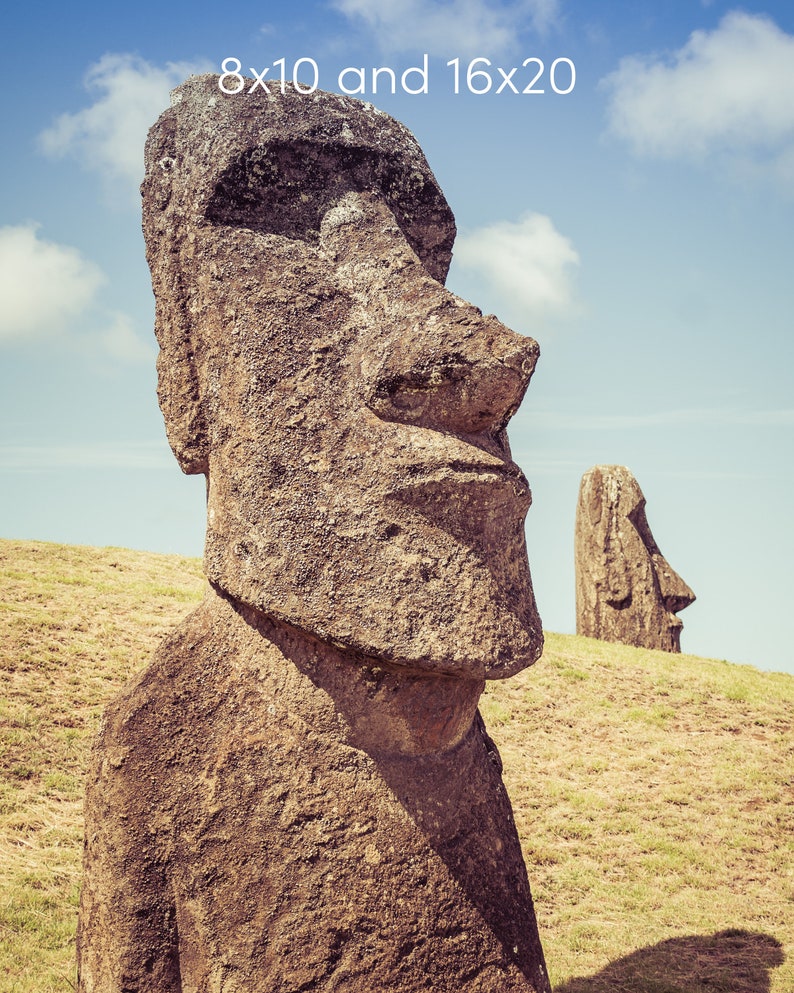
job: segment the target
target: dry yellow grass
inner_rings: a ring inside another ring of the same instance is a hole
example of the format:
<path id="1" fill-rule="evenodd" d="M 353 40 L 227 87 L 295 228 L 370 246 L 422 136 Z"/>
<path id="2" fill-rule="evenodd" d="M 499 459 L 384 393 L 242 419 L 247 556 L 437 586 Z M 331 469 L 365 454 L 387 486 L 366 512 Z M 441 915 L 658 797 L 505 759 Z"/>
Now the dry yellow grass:
<path id="1" fill-rule="evenodd" d="M 537 667 L 489 691 L 483 709 L 503 754 L 506 779 L 530 871 L 550 970 L 558 993 L 689 993 L 693 991 L 736 993 L 793 993 L 794 980 L 794 678 L 715 661 L 628 648 L 570 636 L 548 635 L 546 652 Z"/>
<path id="2" fill-rule="evenodd" d="M 792 993 L 794 989 L 794 734 L 794 678 L 708 660 L 633 649 L 551 634 L 539 665 L 506 683 L 490 685 L 482 709 L 500 750 L 531 877 L 545 950 L 556 993 Z M 136 552 L 0 540 L 0 989 L 5 993 L 46 993 L 74 986 L 73 944 L 79 886 L 82 780 L 87 749 L 103 705 L 130 673 L 144 664 L 157 642 L 201 596 L 203 582 L 198 561 Z"/>
<path id="3" fill-rule="evenodd" d="M 201 595 L 203 581 L 198 561 L 113 549 L 95 549 L 26 542 L 0 541 L 0 989 L 5 993 L 47 993 L 69 989 L 74 983 L 73 948 L 80 875 L 83 776 L 88 747 L 104 703 L 131 673 L 142 666 L 163 633 L 175 625 Z"/>

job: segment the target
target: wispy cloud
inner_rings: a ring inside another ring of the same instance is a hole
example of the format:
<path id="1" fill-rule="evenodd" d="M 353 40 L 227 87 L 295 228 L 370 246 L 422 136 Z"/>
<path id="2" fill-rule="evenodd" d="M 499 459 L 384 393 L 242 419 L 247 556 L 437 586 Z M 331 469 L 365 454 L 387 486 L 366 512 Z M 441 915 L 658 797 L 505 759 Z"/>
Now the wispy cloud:
<path id="1" fill-rule="evenodd" d="M 528 477 L 531 484 L 540 477 L 573 477 L 578 480 L 581 476 L 592 464 L 592 453 L 580 451 L 568 457 L 558 457 L 540 452 L 528 446 L 515 445 L 511 444 L 513 459 L 520 465 Z M 656 478 L 671 478 L 713 480 L 745 480 L 758 479 L 758 473 L 738 470 L 713 470 L 705 468 L 691 469 L 672 468 L 666 466 L 662 468 L 644 468 L 643 479 Z M 531 526 L 533 522 L 531 515 L 527 523 Z"/>
<path id="2" fill-rule="evenodd" d="M 552 317 L 566 317 L 577 311 L 572 282 L 572 271 L 579 263 L 579 256 L 569 239 L 556 230 L 549 217 L 536 213 L 527 213 L 516 222 L 503 221 L 459 235 L 455 245 L 455 258 L 458 265 L 491 285 L 498 294 L 505 311 L 514 323 L 521 324 Z"/>
<path id="3" fill-rule="evenodd" d="M 532 425 L 565 430 L 620 430 L 687 425 L 691 427 L 698 426 L 784 427 L 794 425 L 794 408 L 785 408 L 774 410 L 743 410 L 712 408 L 677 409 L 643 414 L 590 415 L 581 413 L 567 414 L 554 411 L 533 410 L 530 415 Z"/>
<path id="4" fill-rule="evenodd" d="M 88 169 L 100 173 L 106 192 L 123 194 L 119 199 L 133 200 L 143 176 L 143 150 L 148 129 L 169 103 L 169 91 L 193 73 L 211 70 L 210 63 L 170 62 L 163 67 L 156 66 L 135 55 L 126 53 L 107 53 L 85 75 L 85 87 L 94 99 L 91 105 L 73 113 L 63 113 L 39 137 L 41 149 L 51 156 L 73 155 Z"/>
<path id="5" fill-rule="evenodd" d="M 794 184 L 794 36 L 785 33 L 769 17 L 734 11 L 727 14 L 713 31 L 695 31 L 683 47 L 667 56 L 630 57 L 622 60 L 617 70 L 601 81 L 610 94 L 608 117 L 610 131 L 627 141 L 636 155 L 697 160 L 718 154 L 783 177 Z"/>
<path id="6" fill-rule="evenodd" d="M 34 471 L 83 468 L 111 468 L 148 469 L 173 468 L 173 457 L 166 441 L 162 439 L 155 441 L 121 441 L 112 443 L 94 442 L 70 445 L 38 445 L 0 444 L 0 471 Z"/>
<path id="7" fill-rule="evenodd" d="M 382 50 L 393 52 L 423 52 L 444 56 L 494 55 L 513 49 L 520 32 L 530 30 L 542 33 L 550 27 L 558 15 L 559 0 L 515 0 L 511 3 L 492 4 L 486 0 L 333 0 L 332 6 L 353 22 L 364 25 Z"/>
<path id="8" fill-rule="evenodd" d="M 39 224 L 31 222 L 24 225 L 0 227 L 0 342 L 15 339 L 46 337 L 62 331 L 71 319 L 83 312 L 93 303 L 97 290 L 106 279 L 99 267 L 82 256 L 77 249 L 47 240 L 39 236 Z"/>
<path id="9" fill-rule="evenodd" d="M 106 326 L 99 334 L 99 340 L 104 351 L 111 357 L 123 362 L 149 362 L 154 360 L 157 352 L 152 335 L 145 341 L 135 333 L 133 321 L 125 314 L 120 312 L 115 312 L 109 315 L 109 320 Z"/>

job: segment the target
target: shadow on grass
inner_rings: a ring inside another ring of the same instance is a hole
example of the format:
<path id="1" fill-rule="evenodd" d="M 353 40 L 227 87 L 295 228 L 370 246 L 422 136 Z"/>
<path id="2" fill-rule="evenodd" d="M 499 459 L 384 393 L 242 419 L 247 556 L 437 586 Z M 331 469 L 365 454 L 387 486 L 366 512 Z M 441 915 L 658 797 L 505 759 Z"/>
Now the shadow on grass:
<path id="1" fill-rule="evenodd" d="M 785 957 L 778 941 L 769 935 L 739 930 L 726 930 L 710 936 L 697 935 L 674 938 L 636 951 L 612 963 L 596 975 L 572 979 L 554 988 L 554 993 L 770 993 L 770 971 L 783 963 Z"/>

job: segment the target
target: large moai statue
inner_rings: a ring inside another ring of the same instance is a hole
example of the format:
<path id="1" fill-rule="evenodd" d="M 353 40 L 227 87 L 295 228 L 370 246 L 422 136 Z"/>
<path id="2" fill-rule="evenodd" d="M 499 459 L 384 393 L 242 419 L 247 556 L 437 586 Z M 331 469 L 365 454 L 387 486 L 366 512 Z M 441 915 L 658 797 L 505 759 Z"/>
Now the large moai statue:
<path id="1" fill-rule="evenodd" d="M 526 479 L 510 457 L 505 428 L 528 386 L 539 348 L 443 288 L 455 231 L 453 217 L 416 141 L 404 127 L 366 103 L 327 93 L 220 93 L 216 76 L 188 79 L 149 134 L 143 195 L 144 229 L 156 300 L 159 397 L 172 447 L 184 471 L 207 475 L 206 598 L 106 711 L 88 778 L 84 875 L 78 937 L 79 988 L 82 993 L 414 993 L 550 993 L 530 890 L 497 751 L 476 709 L 486 680 L 507 677 L 536 661 L 542 647 L 522 525 L 531 499 Z"/>
<path id="2" fill-rule="evenodd" d="M 662 556 L 648 525 L 645 512 L 645 499 L 635 478 L 627 467 L 615 465 L 598 465 L 583 474 L 579 492 L 575 530 L 576 608 L 578 634 L 633 646 L 679 652 L 682 621 L 675 615 L 695 600 L 694 593 Z"/>

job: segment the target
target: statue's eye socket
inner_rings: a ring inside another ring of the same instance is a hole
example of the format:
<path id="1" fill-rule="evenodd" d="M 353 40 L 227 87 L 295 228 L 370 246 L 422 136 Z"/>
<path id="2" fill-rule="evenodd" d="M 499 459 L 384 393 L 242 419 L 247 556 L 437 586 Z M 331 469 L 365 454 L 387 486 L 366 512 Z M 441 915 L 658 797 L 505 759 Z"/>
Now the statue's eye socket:
<path id="1" fill-rule="evenodd" d="M 377 188 L 378 182 L 371 152 L 314 146 L 308 142 L 285 145 L 273 145 L 252 149 L 231 164 L 218 179 L 206 211 L 207 218 L 216 223 L 245 227 L 264 233 L 270 233 L 308 242 L 319 241 L 320 224 L 325 213 L 349 191 Z"/>
<path id="2" fill-rule="evenodd" d="M 443 281 L 449 266 L 455 229 L 452 216 L 432 177 L 418 169 L 413 161 L 380 156 L 371 148 L 315 144 L 309 141 L 273 143 L 251 149 L 232 162 L 217 179 L 205 212 L 205 217 L 213 223 L 247 228 L 265 234 L 274 234 L 312 244 L 318 243 L 321 222 L 326 213 L 349 192 L 376 192 L 385 199 L 406 239 L 434 277 Z"/>

